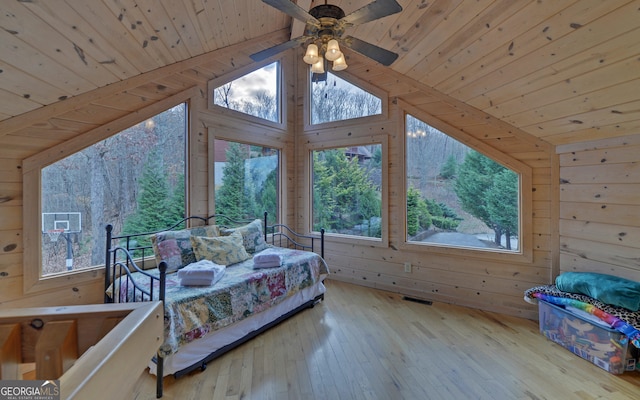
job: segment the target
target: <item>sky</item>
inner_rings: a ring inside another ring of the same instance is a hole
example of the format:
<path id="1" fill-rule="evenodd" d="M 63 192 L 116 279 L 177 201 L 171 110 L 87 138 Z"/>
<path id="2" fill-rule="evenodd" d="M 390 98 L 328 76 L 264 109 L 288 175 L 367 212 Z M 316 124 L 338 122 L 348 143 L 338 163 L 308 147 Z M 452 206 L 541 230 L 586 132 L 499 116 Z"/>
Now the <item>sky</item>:
<path id="1" fill-rule="evenodd" d="M 277 61 L 258 70 L 252 72 L 234 81 L 232 87 L 232 99 L 237 101 L 241 99 L 253 98 L 255 97 L 254 92 L 257 90 L 267 90 L 271 95 L 276 96 L 277 82 Z"/>

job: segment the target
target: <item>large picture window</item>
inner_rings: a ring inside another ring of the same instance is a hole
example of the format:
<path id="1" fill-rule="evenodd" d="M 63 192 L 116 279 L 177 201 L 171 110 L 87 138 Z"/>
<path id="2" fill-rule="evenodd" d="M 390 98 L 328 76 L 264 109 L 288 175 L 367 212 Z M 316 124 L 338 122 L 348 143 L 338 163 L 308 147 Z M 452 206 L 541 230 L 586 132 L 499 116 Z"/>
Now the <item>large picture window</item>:
<path id="1" fill-rule="evenodd" d="M 41 276 L 45 277 L 104 264 L 105 246 L 105 223 L 114 225 L 114 234 L 150 231 L 165 228 L 168 221 L 177 221 L 185 216 L 185 176 L 186 104 L 180 104 L 84 149 L 40 169 L 41 223 L 42 236 L 41 247 Z"/>
<path id="2" fill-rule="evenodd" d="M 214 143 L 214 184 L 216 213 L 223 214 L 236 220 L 258 218 L 263 218 L 264 212 L 268 212 L 268 222 L 272 224 L 278 222 L 279 186 L 279 150 L 261 146 L 216 139 Z"/>
<path id="3" fill-rule="evenodd" d="M 406 115 L 406 221 L 408 242 L 489 250 L 516 252 L 522 250 L 519 241 L 521 227 L 520 174 L 508 168 L 411 115 Z"/>
<path id="4" fill-rule="evenodd" d="M 382 205 L 383 149 L 381 144 L 366 145 L 316 150 L 312 151 L 312 196 L 313 230 L 317 231 L 322 228 L 328 233 L 375 238 L 382 238 Z"/>

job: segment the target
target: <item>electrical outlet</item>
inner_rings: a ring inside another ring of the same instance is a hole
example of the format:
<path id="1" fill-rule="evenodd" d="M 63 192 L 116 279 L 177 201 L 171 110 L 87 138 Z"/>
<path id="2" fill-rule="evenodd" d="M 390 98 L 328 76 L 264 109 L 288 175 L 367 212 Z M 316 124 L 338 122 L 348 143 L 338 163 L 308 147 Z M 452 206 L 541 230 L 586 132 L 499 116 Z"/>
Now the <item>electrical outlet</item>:
<path id="1" fill-rule="evenodd" d="M 411 273 L 412 271 L 412 266 L 410 262 L 405 262 L 404 265 L 404 271 L 408 273 Z"/>

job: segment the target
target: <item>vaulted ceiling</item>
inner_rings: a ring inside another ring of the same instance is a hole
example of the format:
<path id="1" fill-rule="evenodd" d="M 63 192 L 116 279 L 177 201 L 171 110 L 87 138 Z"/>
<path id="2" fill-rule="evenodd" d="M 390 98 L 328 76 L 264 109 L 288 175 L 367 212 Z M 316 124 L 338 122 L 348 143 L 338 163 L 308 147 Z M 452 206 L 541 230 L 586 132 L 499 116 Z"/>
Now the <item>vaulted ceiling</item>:
<path id="1" fill-rule="evenodd" d="M 404 75 L 434 94 L 453 99 L 553 145 L 640 133 L 640 0 L 399 0 L 403 12 L 348 29 L 348 34 L 400 54 L 388 71 L 391 75 Z M 58 114 L 73 113 L 86 104 L 89 93 L 102 87 L 102 105 L 111 111 L 85 121 L 89 127 L 130 111 L 126 106 L 129 96 L 151 98 L 158 92 L 189 86 L 183 81 L 167 77 L 172 65 L 184 60 L 193 59 L 194 70 L 180 71 L 182 80 L 206 80 L 238 66 L 251 65 L 249 55 L 302 34 L 302 24 L 258 0 L 8 0 L 1 3 L 0 28 L 0 136 L 24 129 L 40 110 L 59 110 Z M 383 68 L 346 49 L 351 74 L 368 68 Z M 140 79 L 140 85 L 150 85 L 123 93 L 117 91 L 118 83 L 144 75 L 158 80 Z M 370 0 L 330 0 L 348 13 L 368 4 Z M 82 123 L 82 118 L 59 118 L 59 131 L 72 130 L 68 125 Z M 242 51 L 230 52 L 222 59 L 226 47 L 246 43 Z M 304 10 L 325 1 L 297 0 Z M 211 51 L 218 57 L 206 58 Z"/>

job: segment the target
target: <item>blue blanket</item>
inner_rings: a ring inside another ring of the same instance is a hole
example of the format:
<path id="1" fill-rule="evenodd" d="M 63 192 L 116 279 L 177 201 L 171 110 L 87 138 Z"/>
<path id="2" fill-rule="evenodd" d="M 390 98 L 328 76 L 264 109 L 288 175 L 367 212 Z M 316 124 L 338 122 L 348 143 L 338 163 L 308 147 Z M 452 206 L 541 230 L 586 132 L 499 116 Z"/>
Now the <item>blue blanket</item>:
<path id="1" fill-rule="evenodd" d="M 556 278 L 556 287 L 560 290 L 565 292 L 582 294 L 601 301 L 606 304 L 622 307 L 634 311 L 640 310 L 640 283 L 619 277 L 604 274 L 580 272 L 564 272 Z"/>

